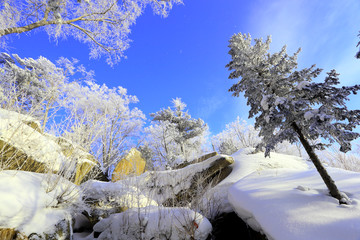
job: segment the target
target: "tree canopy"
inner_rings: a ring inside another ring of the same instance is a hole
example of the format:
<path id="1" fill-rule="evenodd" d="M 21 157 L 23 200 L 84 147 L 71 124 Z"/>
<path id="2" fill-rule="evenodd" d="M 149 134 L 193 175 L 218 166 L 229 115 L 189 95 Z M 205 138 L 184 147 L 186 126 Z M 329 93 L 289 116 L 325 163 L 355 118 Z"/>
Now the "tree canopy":
<path id="1" fill-rule="evenodd" d="M 79 41 L 89 45 L 91 58 L 98 58 L 106 54 L 108 64 L 114 64 L 124 57 L 124 52 L 129 46 L 130 41 L 128 37 L 131 25 L 133 25 L 138 17 L 144 12 L 147 6 L 151 6 L 155 14 L 166 17 L 173 5 L 182 3 L 182 0 L 85 0 L 5 0 L 0 2 L 0 46 L 4 47 L 6 44 L 6 37 L 11 34 L 18 34 L 31 31 L 38 29 L 43 30 L 53 39 L 70 36 Z"/>
<path id="2" fill-rule="evenodd" d="M 192 157 L 197 157 L 201 152 L 201 148 L 204 142 L 208 127 L 202 119 L 194 119 L 186 110 L 185 112 L 186 104 L 179 98 L 177 98 L 172 100 L 173 108 L 162 109 L 155 113 L 149 114 L 152 118 L 153 124 L 148 127 L 145 130 L 148 136 L 145 143 L 152 149 L 154 160 L 168 166 L 172 167 Z"/>

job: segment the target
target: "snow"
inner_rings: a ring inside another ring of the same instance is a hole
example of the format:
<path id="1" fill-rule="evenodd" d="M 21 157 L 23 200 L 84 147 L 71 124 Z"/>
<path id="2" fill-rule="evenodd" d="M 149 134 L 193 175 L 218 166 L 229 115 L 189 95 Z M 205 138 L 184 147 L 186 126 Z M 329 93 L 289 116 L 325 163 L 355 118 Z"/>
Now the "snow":
<path id="1" fill-rule="evenodd" d="M 55 225 L 61 221 L 69 219 L 73 210 L 70 203 L 81 204 L 81 196 L 76 185 L 66 180 L 54 175 L 47 175 L 36 173 L 17 171 L 6 171 L 0 171 L 0 226 L 3 228 L 14 228 L 26 234 L 27 236 L 33 233 L 53 233 L 55 229 Z M 62 202 L 57 201 L 62 197 Z"/>
<path id="2" fill-rule="evenodd" d="M 284 168 L 269 169 L 260 171 L 256 171 L 251 174 L 244 177 L 230 187 L 228 197 L 229 201 L 236 213 L 254 229 L 263 232 L 269 239 L 284 240 L 290 239 L 295 240 L 317 239 L 318 240 L 336 240 L 341 239 L 354 240 L 360 238 L 360 190 L 358 186 L 360 185 L 360 174 L 344 170 L 332 168 L 328 169 L 329 174 L 334 178 L 340 190 L 346 193 L 351 198 L 351 205 L 339 205 L 338 201 L 327 194 L 327 189 L 316 169 L 300 169 L 296 166 L 294 169 Z M 294 160 L 292 156 L 286 156 L 290 161 Z"/>
<path id="3" fill-rule="evenodd" d="M 150 206 L 150 207 L 135 209 L 131 209 L 125 212 L 111 215 L 109 218 L 103 219 L 94 226 L 94 232 L 102 232 L 98 238 L 99 240 L 112 239 L 126 239 L 130 240 L 145 239 L 195 239 L 199 240 L 206 239 L 208 235 L 211 231 L 212 227 L 209 221 L 201 215 L 187 208 L 170 208 Z"/>
<path id="4" fill-rule="evenodd" d="M 296 87 L 298 90 L 301 90 L 310 84 L 312 82 L 307 81 L 303 81 L 299 83 Z"/>
<path id="5" fill-rule="evenodd" d="M 275 153 L 271 153 L 271 158 L 264 158 L 264 152 L 253 154 L 251 153 L 255 150 L 251 148 L 246 148 L 240 150 L 232 155 L 231 155 L 234 159 L 235 163 L 229 166 L 232 167 L 232 171 L 229 176 L 217 185 L 206 192 L 197 207 L 200 211 L 204 213 L 206 217 L 210 218 L 220 212 L 231 212 L 234 210 L 228 200 L 228 189 L 234 184 L 241 179 L 252 173 L 260 174 L 263 171 L 269 169 L 283 169 L 281 168 L 290 169 L 305 170 L 309 169 L 308 163 L 299 157 Z"/>
<path id="6" fill-rule="evenodd" d="M 20 151 L 25 153 L 37 161 L 43 163 L 47 164 L 53 171 L 59 171 L 60 169 L 67 161 L 66 157 L 63 154 L 59 145 L 52 141 L 44 135 L 33 128 L 27 125 L 26 123 L 33 123 L 40 127 L 39 123 L 31 117 L 14 112 L 3 109 L 0 108 L 0 140 L 10 144 Z"/>
<path id="7" fill-rule="evenodd" d="M 120 206 L 125 206 L 129 208 L 140 207 L 145 207 L 151 205 L 158 206 L 157 202 L 144 195 L 139 189 L 133 186 L 122 184 L 121 181 L 113 182 L 103 182 L 95 180 L 90 180 L 81 185 L 85 196 L 89 196 L 93 199 L 103 199 L 108 198 L 109 201 L 114 202 Z"/>
<path id="8" fill-rule="evenodd" d="M 198 202 L 185 207 L 168 208 L 158 205 L 161 201 L 169 197 L 170 191 L 179 191 L 188 185 L 192 175 L 203 170 L 220 156 L 216 156 L 204 161 L 178 170 L 160 171 L 156 176 L 156 185 L 151 172 L 129 179 L 133 181 L 103 182 L 92 180 L 78 186 L 56 175 L 34 173 L 19 171 L 0 171 L 0 224 L 1 228 L 14 228 L 27 235 L 34 233 L 51 233 L 55 231 L 55 226 L 63 220 L 67 221 L 77 215 L 74 228 L 78 229 L 88 219 L 76 214 L 83 210 L 87 210 L 82 201 L 83 196 L 99 199 L 106 197 L 113 199 L 119 204 L 128 204 L 129 209 L 125 212 L 113 214 L 96 223 L 93 230 L 100 233 L 99 239 L 146 239 L 166 237 L 170 239 L 206 239 L 212 228 L 208 219 L 216 214 L 234 211 L 252 228 L 265 234 L 269 240 L 306 240 L 310 239 L 325 240 L 360 240 L 360 173 L 328 167 L 328 171 L 338 186 L 350 199 L 351 205 L 339 205 L 337 200 L 329 196 L 325 185 L 312 164 L 299 157 L 288 155 L 272 153 L 270 158 L 265 158 L 262 152 L 253 154 L 254 149 L 247 148 L 239 151 L 232 155 L 234 162 L 230 175 L 216 186 L 209 189 Z M 75 240 L 94 240 L 93 232 L 73 234 Z M 151 192 L 162 188 L 162 194 L 154 195 L 155 199 L 150 198 Z"/>
<path id="9" fill-rule="evenodd" d="M 159 203 L 162 203 L 166 200 L 172 198 L 181 191 L 190 187 L 193 182 L 193 176 L 197 173 L 199 173 L 207 169 L 217 160 L 222 157 L 229 157 L 225 155 L 217 155 L 197 164 L 192 164 L 186 167 L 179 169 L 175 170 L 157 171 L 149 171 L 139 176 L 134 177 L 126 179 L 122 181 L 123 184 L 129 186 L 133 186 L 139 189 L 144 195 L 149 197 Z"/>
<path id="10" fill-rule="evenodd" d="M 267 94 L 267 96 L 263 96 L 263 97 L 260 103 L 261 107 L 265 110 L 268 110 L 269 109 L 269 105 L 268 101 L 269 97 Z"/>
<path id="11" fill-rule="evenodd" d="M 274 105 L 277 105 L 275 106 L 283 104 L 286 100 L 286 98 L 282 97 L 277 97 L 275 100 Z"/>

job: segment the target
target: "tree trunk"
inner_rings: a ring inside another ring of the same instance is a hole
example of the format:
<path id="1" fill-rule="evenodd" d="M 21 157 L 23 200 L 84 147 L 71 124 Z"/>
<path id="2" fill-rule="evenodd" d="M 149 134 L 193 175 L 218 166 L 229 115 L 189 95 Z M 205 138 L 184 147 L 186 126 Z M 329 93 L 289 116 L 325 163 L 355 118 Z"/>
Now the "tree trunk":
<path id="1" fill-rule="evenodd" d="M 323 180 L 327 187 L 329 191 L 331 196 L 337 199 L 338 199 L 340 204 L 347 204 L 341 199 L 343 198 L 336 185 L 335 182 L 328 173 L 320 161 L 318 157 L 309 143 L 306 139 L 301 130 L 295 122 L 294 121 L 291 125 L 294 130 L 298 135 L 300 141 L 304 147 L 310 158 Z"/>

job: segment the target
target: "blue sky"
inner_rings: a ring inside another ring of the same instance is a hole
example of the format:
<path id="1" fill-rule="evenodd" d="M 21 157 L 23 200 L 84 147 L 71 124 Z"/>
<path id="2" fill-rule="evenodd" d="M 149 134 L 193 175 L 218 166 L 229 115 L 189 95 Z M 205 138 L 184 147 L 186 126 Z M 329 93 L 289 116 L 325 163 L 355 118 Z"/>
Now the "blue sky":
<path id="1" fill-rule="evenodd" d="M 360 1 L 356 0 L 271 0 L 255 0 L 251 1 L 239 0 L 184 0 L 184 5 L 175 6 L 166 19 L 156 16 L 149 9 L 141 16 L 133 27 L 130 37 L 133 41 L 130 47 L 125 53 L 128 57 L 113 67 L 107 65 L 104 58 L 97 60 L 89 60 L 88 47 L 70 38 L 56 42 L 50 41 L 45 33 L 41 31 L 27 35 L 12 36 L 9 45 L 11 53 L 16 53 L 23 57 L 36 58 L 41 55 L 54 61 L 60 57 L 77 58 L 86 67 L 95 71 L 97 83 L 106 84 L 110 87 L 122 86 L 128 89 L 128 93 L 137 96 L 141 102 L 133 106 L 140 108 L 150 119 L 149 114 L 171 105 L 171 99 L 179 97 L 187 104 L 189 112 L 194 118 L 202 118 L 209 126 L 213 135 L 224 129 L 226 124 L 235 120 L 237 116 L 247 120 L 248 108 L 243 97 L 235 98 L 227 91 L 235 81 L 228 79 L 229 71 L 224 67 L 230 60 L 228 53 L 228 41 L 235 32 L 249 33 L 254 37 L 264 37 L 272 35 L 273 42 L 271 51 L 276 51 L 286 44 L 290 53 L 296 51 L 298 47 L 303 47 L 299 57 L 299 67 L 308 67 L 315 63 L 326 72 L 334 68 L 339 72 L 342 85 L 359 84 L 360 68 L 360 61 L 354 58 L 360 25 Z M 360 97 L 352 97 L 349 107 L 359 109 Z"/>

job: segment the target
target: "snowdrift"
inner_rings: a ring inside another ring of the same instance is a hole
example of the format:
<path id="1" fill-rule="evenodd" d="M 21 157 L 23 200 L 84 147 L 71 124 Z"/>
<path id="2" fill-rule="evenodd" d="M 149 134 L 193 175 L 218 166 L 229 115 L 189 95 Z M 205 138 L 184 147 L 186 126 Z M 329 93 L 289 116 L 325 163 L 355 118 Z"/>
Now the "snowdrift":
<path id="1" fill-rule="evenodd" d="M 238 168 L 243 177 L 229 188 L 228 199 L 235 212 L 252 228 L 265 234 L 268 239 L 283 240 L 306 240 L 310 239 L 323 240 L 337 240 L 341 239 L 352 240 L 360 239 L 360 174 L 336 168 L 328 168 L 328 172 L 333 178 L 341 191 L 347 194 L 351 199 L 351 205 L 339 205 L 337 200 L 330 196 L 326 187 L 317 171 L 311 167 L 306 167 L 306 163 L 293 156 L 274 154 L 269 158 L 261 160 L 255 155 L 253 160 L 250 159 L 252 155 L 245 156 L 240 152 L 233 156 L 235 160 L 234 168 Z"/>

